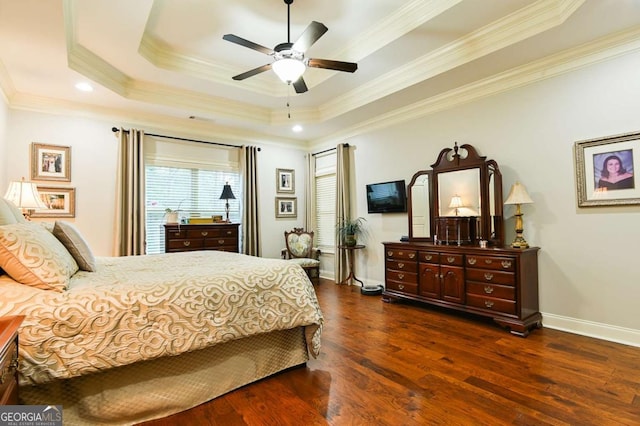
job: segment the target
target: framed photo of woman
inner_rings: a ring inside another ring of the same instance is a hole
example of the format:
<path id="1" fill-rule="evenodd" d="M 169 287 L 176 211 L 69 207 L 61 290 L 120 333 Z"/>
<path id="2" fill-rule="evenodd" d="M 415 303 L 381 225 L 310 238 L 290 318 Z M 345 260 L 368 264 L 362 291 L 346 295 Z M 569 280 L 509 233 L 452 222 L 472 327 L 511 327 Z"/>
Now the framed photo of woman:
<path id="1" fill-rule="evenodd" d="M 635 167 L 640 165 L 640 132 L 580 141 L 575 143 L 575 157 L 578 207 L 626 205 L 640 204 L 640 181 L 636 176 Z"/>
<path id="2" fill-rule="evenodd" d="M 277 169 L 276 174 L 276 183 L 277 193 L 295 193 L 295 171 L 291 169 Z"/>
<path id="3" fill-rule="evenodd" d="M 32 143 L 31 162 L 31 174 L 32 180 L 53 181 L 58 181 L 71 182 L 71 148 L 66 146 L 49 145 L 37 143 Z"/>

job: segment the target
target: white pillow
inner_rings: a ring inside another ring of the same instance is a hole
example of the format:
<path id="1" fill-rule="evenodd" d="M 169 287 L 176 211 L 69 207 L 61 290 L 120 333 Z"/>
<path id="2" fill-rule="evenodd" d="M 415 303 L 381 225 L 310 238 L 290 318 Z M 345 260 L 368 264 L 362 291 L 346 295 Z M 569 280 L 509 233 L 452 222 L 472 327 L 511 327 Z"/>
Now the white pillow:
<path id="1" fill-rule="evenodd" d="M 77 229 L 70 223 L 56 220 L 52 233 L 65 247 L 69 252 L 77 263 L 80 269 L 84 271 L 95 272 L 96 268 L 96 263 L 95 258 L 89 246 L 86 241 Z"/>
<path id="2" fill-rule="evenodd" d="M 64 246 L 52 234 L 38 224 L 27 222 L 0 226 L 0 267 L 15 280 L 23 284 L 46 290 L 62 291 L 66 290 L 71 276 L 78 271 L 78 265 Z"/>

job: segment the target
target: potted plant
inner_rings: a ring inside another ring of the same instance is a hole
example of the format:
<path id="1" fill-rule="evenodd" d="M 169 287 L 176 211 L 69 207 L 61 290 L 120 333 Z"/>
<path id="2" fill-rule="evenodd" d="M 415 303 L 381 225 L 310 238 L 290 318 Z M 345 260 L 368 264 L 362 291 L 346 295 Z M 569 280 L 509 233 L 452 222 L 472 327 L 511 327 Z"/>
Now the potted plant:
<path id="1" fill-rule="evenodd" d="M 165 216 L 165 222 L 169 224 L 179 223 L 179 217 L 178 219 L 179 214 L 179 210 L 174 210 L 170 208 L 166 208 L 165 211 L 164 218 Z"/>
<path id="2" fill-rule="evenodd" d="M 363 223 L 367 221 L 361 217 L 354 219 L 343 219 L 339 221 L 336 228 L 338 236 L 340 240 L 342 245 L 349 246 L 351 247 L 356 245 L 358 236 L 365 236 L 365 227 Z"/>

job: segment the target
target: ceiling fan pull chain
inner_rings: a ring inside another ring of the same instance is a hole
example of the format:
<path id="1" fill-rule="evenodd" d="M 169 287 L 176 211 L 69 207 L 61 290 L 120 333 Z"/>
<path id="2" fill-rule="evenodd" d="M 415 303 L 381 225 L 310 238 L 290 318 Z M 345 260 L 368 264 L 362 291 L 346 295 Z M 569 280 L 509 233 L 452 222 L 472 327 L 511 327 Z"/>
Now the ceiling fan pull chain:
<path id="1" fill-rule="evenodd" d="M 291 84 L 288 84 L 287 93 L 287 100 L 286 104 L 287 108 L 287 113 L 289 120 L 291 117 L 290 102 L 290 98 Z"/>

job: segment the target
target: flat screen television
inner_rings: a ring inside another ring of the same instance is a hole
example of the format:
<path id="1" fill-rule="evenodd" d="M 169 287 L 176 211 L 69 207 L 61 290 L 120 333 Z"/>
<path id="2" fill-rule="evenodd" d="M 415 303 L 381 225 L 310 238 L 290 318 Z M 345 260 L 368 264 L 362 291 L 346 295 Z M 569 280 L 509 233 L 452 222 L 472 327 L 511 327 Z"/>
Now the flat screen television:
<path id="1" fill-rule="evenodd" d="M 368 184 L 366 186 L 368 213 L 380 213 L 407 212 L 407 207 L 406 186 L 404 180 L 395 180 L 397 181 Z"/>

